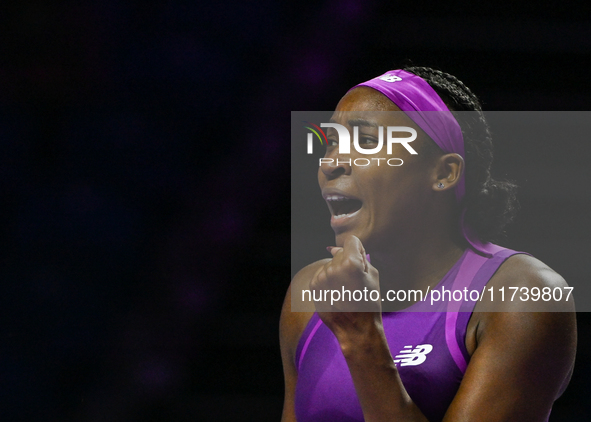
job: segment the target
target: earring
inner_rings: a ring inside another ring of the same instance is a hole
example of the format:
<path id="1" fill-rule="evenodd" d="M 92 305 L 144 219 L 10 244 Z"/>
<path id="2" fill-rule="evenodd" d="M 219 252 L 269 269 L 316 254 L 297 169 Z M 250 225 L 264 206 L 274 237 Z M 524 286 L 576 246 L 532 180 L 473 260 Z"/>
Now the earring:
<path id="1" fill-rule="evenodd" d="M 443 183 L 439 182 L 437 185 L 438 188 L 443 189 L 445 186 Z"/>

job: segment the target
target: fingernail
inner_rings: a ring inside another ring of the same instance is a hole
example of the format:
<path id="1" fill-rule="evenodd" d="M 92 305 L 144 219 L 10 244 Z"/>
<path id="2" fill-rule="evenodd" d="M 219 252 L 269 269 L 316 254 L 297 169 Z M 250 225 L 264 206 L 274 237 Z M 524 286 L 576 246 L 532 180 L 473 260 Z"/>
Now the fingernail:
<path id="1" fill-rule="evenodd" d="M 334 247 L 332 246 L 327 246 L 326 248 L 329 253 L 331 253 L 331 252 Z"/>

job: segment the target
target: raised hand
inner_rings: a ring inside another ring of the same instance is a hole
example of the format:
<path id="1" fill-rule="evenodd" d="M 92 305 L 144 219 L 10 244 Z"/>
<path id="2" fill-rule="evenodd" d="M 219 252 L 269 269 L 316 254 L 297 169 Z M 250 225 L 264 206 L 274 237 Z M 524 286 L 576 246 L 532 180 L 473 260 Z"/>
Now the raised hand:
<path id="1" fill-rule="evenodd" d="M 314 297 L 323 299 L 315 301 L 316 310 L 323 321 L 334 333 L 339 342 L 354 338 L 368 330 L 375 329 L 382 330 L 381 309 L 381 302 L 378 271 L 368 262 L 365 250 L 360 240 L 356 236 L 351 236 L 346 239 L 343 247 L 335 247 L 329 248 L 333 258 L 318 270 L 310 282 L 310 290 L 314 290 Z"/>

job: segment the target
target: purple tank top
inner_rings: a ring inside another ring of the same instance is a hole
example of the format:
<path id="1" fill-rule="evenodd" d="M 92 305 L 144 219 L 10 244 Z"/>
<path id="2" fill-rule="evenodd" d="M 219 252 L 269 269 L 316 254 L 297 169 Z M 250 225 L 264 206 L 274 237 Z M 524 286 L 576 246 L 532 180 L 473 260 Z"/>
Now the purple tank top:
<path id="1" fill-rule="evenodd" d="M 470 358 L 465 346 L 465 339 L 468 322 L 475 306 L 474 302 L 451 302 L 447 305 L 442 302 L 439 310 L 429 307 L 429 302 L 417 302 L 412 305 L 413 311 L 420 311 L 423 307 L 431 312 L 393 312 L 383 313 L 383 325 L 387 340 L 401 378 L 407 392 L 429 421 L 441 421 L 458 389 Z M 364 421 L 363 415 L 346 362 L 336 338 L 315 313 L 302 334 L 296 351 L 295 362 L 298 373 L 295 401 L 295 410 L 298 422 L 335 422 Z M 509 257 L 519 252 L 495 246 L 492 258 L 479 256 L 469 248 L 434 289 L 462 290 L 466 288 L 481 291 L 503 262 Z"/>

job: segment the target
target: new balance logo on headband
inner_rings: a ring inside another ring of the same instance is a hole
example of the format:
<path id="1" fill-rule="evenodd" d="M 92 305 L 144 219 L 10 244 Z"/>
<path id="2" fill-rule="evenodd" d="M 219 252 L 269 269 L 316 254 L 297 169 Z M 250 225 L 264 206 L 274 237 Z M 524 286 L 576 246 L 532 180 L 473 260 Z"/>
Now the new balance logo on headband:
<path id="1" fill-rule="evenodd" d="M 396 364 L 400 364 L 400 366 L 416 366 L 422 364 L 426 359 L 426 355 L 433 350 L 433 346 L 429 344 L 425 344 L 421 345 L 417 345 L 413 350 L 412 345 L 404 346 L 403 350 L 399 352 L 400 354 L 396 355 L 394 361 Z"/>
<path id="2" fill-rule="evenodd" d="M 387 74 L 377 78 L 386 82 L 394 82 L 401 81 L 402 79 L 401 77 L 391 74 Z"/>

